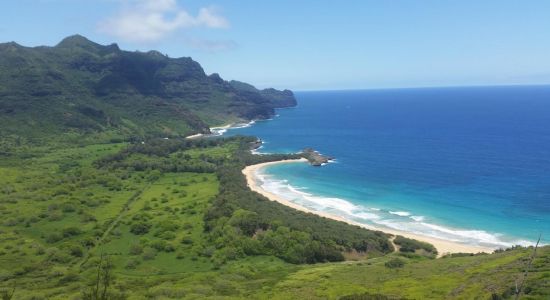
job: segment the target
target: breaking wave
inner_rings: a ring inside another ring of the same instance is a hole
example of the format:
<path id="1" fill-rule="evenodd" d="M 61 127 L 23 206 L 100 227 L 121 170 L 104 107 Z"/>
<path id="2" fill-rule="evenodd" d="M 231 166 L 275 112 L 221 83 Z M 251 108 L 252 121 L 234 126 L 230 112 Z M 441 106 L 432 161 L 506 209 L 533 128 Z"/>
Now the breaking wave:
<path id="1" fill-rule="evenodd" d="M 383 208 L 367 207 L 355 204 L 347 200 L 335 197 L 325 197 L 306 192 L 307 188 L 296 187 L 289 184 L 287 180 L 278 179 L 265 173 L 260 168 L 255 175 L 255 179 L 260 187 L 268 192 L 276 195 L 313 211 L 329 213 L 342 218 L 368 226 L 374 226 L 382 230 L 386 228 L 459 243 L 467 245 L 489 247 L 494 249 L 510 247 L 516 245 L 528 246 L 534 244 L 530 241 L 513 239 L 498 233 L 489 232 L 482 230 L 454 228 L 433 223 L 425 216 L 416 215 L 409 211 L 387 210 Z"/>

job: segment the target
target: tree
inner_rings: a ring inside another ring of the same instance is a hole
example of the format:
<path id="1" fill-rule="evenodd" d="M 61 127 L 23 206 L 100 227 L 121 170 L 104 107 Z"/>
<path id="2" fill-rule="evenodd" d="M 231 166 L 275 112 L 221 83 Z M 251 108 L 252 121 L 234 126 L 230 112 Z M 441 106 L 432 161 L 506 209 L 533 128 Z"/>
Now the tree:
<path id="1" fill-rule="evenodd" d="M 259 221 L 258 214 L 254 212 L 242 209 L 237 209 L 233 214 L 229 221 L 229 224 L 240 229 L 244 234 L 249 236 L 254 234 L 259 225 Z"/>
<path id="2" fill-rule="evenodd" d="M 542 237 L 542 234 L 540 234 L 536 244 L 534 248 L 533 247 L 533 252 L 528 262 L 528 264 L 522 277 L 520 281 L 519 286 L 517 281 L 516 280 L 515 300 L 519 299 L 520 296 L 523 291 L 524 284 L 527 278 L 527 277 L 537 253 L 537 249 L 539 245 L 540 241 Z"/>
<path id="3" fill-rule="evenodd" d="M 114 278 L 112 273 L 113 265 L 110 259 L 102 253 L 99 260 L 97 264 L 96 276 L 91 285 L 88 289 L 82 292 L 82 298 L 85 300 L 120 300 L 127 299 L 125 295 L 111 290 L 112 285 L 114 281 Z"/>

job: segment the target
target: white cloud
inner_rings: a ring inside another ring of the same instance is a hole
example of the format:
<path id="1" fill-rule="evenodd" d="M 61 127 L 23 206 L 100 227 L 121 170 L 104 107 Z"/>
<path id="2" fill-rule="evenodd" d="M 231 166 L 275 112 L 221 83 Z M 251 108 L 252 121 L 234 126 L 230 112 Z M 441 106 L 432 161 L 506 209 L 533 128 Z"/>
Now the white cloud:
<path id="1" fill-rule="evenodd" d="M 132 1 L 126 1 L 124 7 L 118 14 L 103 21 L 99 24 L 99 30 L 105 33 L 130 42 L 154 42 L 159 40 L 178 30 L 201 27 L 210 28 L 221 29 L 229 27 L 229 23 L 226 18 L 220 15 L 218 11 L 215 7 L 204 7 L 200 9 L 198 15 L 194 16 L 178 6 L 176 0 L 134 0 Z"/>
<path id="2" fill-rule="evenodd" d="M 201 8 L 198 15 L 196 20 L 199 24 L 203 24 L 208 27 L 215 28 L 226 28 L 230 27 L 228 22 L 225 18 L 221 17 L 217 14 L 217 10 L 213 7 L 209 7 L 207 8 Z"/>
<path id="3" fill-rule="evenodd" d="M 212 40 L 193 38 L 184 39 L 184 44 L 191 48 L 208 52 L 217 52 L 231 50 L 238 46 L 236 42 L 229 40 Z"/>

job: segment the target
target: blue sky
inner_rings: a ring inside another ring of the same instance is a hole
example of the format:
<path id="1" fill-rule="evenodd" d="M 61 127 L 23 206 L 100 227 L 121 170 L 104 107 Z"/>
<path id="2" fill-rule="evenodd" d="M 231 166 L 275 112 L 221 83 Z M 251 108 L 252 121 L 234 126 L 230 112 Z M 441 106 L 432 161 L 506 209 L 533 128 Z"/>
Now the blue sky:
<path id="1" fill-rule="evenodd" d="M 448 1 L 444 0 L 400 1 L 381 0 L 377 1 L 279 0 L 210 0 L 1 0 L 0 5 L 0 42 L 14 41 L 27 46 L 54 45 L 67 35 L 79 33 L 101 44 L 117 43 L 125 50 L 158 50 L 173 57 L 190 56 L 201 63 L 207 73 L 218 72 L 224 79 L 237 79 L 263 87 L 291 88 L 297 90 L 379 88 L 433 86 L 523 84 L 550 84 L 550 1 Z"/>

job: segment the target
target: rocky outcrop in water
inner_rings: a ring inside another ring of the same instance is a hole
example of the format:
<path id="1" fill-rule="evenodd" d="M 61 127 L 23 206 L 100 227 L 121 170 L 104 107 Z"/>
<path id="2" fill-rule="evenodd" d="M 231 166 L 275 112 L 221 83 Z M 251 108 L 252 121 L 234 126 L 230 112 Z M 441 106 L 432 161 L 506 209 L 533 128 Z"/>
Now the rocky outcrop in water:
<path id="1" fill-rule="evenodd" d="M 305 148 L 302 152 L 304 158 L 306 158 L 312 166 L 321 166 L 329 162 L 334 159 L 333 157 L 321 154 L 317 151 L 311 148 Z"/>

